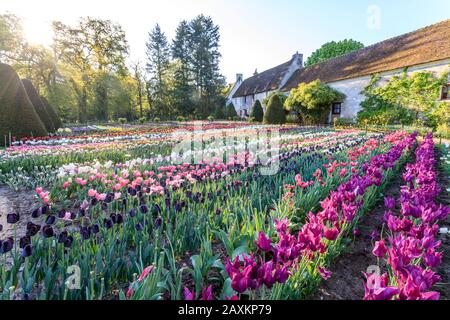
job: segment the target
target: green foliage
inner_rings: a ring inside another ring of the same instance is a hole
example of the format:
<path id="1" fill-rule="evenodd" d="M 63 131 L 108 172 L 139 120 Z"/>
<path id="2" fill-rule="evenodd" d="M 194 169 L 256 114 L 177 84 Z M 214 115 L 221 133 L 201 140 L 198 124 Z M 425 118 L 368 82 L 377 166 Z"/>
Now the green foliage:
<path id="1" fill-rule="evenodd" d="M 285 111 L 284 111 L 282 102 L 279 96 L 280 95 L 273 95 L 270 99 L 265 113 L 264 116 L 264 122 L 268 124 L 284 124 L 286 121 Z"/>
<path id="2" fill-rule="evenodd" d="M 350 118 L 335 118 L 333 122 L 334 122 L 334 127 L 338 128 L 342 128 L 351 127 L 355 125 L 355 123 L 354 119 Z"/>
<path id="3" fill-rule="evenodd" d="M 162 120 L 158 117 L 154 117 L 156 118 L 153 118 L 153 122 L 156 123 L 160 123 L 161 121 Z"/>
<path id="4" fill-rule="evenodd" d="M 238 115 L 236 111 L 233 103 L 230 103 L 227 107 L 226 114 L 226 118 L 230 119 L 231 120 L 236 117 L 238 117 Z"/>
<path id="5" fill-rule="evenodd" d="M 419 124 L 426 124 L 434 128 L 440 124 L 445 123 L 445 108 L 438 101 L 441 87 L 446 81 L 448 73 L 437 76 L 428 71 L 412 73 L 409 77 L 406 71 L 402 75 L 393 77 L 386 83 L 380 86 L 380 75 L 373 76 L 371 83 L 364 89 L 363 94 L 366 98 L 361 104 L 362 110 L 358 114 L 358 123 L 365 125 L 391 125 L 395 124 L 410 125 L 414 123 Z"/>
<path id="6" fill-rule="evenodd" d="M 40 98 L 47 112 L 51 119 L 55 129 L 56 130 L 62 127 L 62 123 L 60 118 L 53 107 L 51 106 L 46 98 L 42 96 L 40 96 Z"/>
<path id="7" fill-rule="evenodd" d="M 21 48 L 23 45 L 23 30 L 21 20 L 16 16 L 12 14 L 0 14 L 0 61 L 4 62 L 8 62 L 15 61 L 16 57 L 19 53 Z"/>
<path id="8" fill-rule="evenodd" d="M 262 104 L 266 107 L 267 107 L 269 102 L 272 97 L 276 95 L 280 100 L 283 105 L 284 106 L 287 99 L 287 95 L 285 93 L 278 91 L 274 91 L 265 98 L 262 100 Z"/>
<path id="9" fill-rule="evenodd" d="M 211 115 L 207 117 L 208 121 L 212 122 L 213 121 L 215 120 L 214 116 Z"/>
<path id="10" fill-rule="evenodd" d="M 47 111 L 43 103 L 40 98 L 40 97 L 32 83 L 30 79 L 22 79 L 22 82 L 25 89 L 30 100 L 42 122 L 46 128 L 47 132 L 54 132 L 55 128 L 52 121 L 50 116 Z"/>
<path id="11" fill-rule="evenodd" d="M 145 117 L 140 117 L 138 120 L 140 124 L 145 124 L 147 122 L 147 118 Z"/>
<path id="12" fill-rule="evenodd" d="M 118 122 L 123 125 L 127 123 L 127 119 L 125 118 L 118 118 Z"/>
<path id="13" fill-rule="evenodd" d="M 330 59 L 336 57 L 343 55 L 350 52 L 358 50 L 364 48 L 364 45 L 360 42 L 350 39 L 346 39 L 338 42 L 332 41 L 327 43 L 323 45 L 318 49 L 314 52 L 310 56 L 305 63 L 305 67 L 307 67 Z"/>
<path id="14" fill-rule="evenodd" d="M 262 122 L 264 117 L 264 112 L 261 104 L 259 100 L 255 100 L 250 115 L 256 122 Z"/>
<path id="15" fill-rule="evenodd" d="M 227 118 L 226 114 L 227 114 L 228 111 L 226 105 L 217 105 L 216 108 L 214 115 L 215 119 L 219 120 L 223 120 Z"/>
<path id="16" fill-rule="evenodd" d="M 7 144 L 9 143 L 9 136 L 19 138 L 31 136 L 46 136 L 47 132 L 37 113 L 29 99 L 24 87 L 15 71 L 8 65 L 0 63 L 0 92 L 0 146 L 5 144 L 5 136 Z"/>
<path id="17" fill-rule="evenodd" d="M 297 114 L 295 113 L 289 113 L 286 117 L 286 123 L 293 124 L 299 124 L 300 120 Z"/>
<path id="18" fill-rule="evenodd" d="M 299 114 L 304 124 L 322 124 L 326 123 L 332 103 L 341 101 L 345 99 L 345 95 L 327 85 L 320 82 L 320 79 L 307 84 L 305 83 L 301 83 L 298 88 L 292 90 L 285 103 L 286 110 L 297 112 Z"/>

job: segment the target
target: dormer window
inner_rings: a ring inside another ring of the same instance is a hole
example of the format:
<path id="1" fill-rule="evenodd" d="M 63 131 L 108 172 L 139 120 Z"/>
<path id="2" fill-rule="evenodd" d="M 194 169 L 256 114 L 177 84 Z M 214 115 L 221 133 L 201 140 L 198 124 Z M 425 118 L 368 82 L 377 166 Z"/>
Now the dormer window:
<path id="1" fill-rule="evenodd" d="M 441 100 L 446 100 L 450 99 L 450 83 L 447 84 L 442 87 L 441 94 Z"/>

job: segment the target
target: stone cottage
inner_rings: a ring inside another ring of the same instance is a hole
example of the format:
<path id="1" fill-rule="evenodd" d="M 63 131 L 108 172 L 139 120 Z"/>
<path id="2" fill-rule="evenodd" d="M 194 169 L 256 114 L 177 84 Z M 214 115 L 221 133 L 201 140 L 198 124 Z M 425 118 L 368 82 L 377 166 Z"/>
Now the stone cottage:
<path id="1" fill-rule="evenodd" d="M 243 80 L 243 74 L 237 74 L 235 83 L 228 96 L 227 102 L 228 104 L 232 102 L 239 116 L 245 118 L 250 114 L 251 108 L 255 100 L 259 100 L 261 101 L 275 91 L 277 91 L 284 87 L 288 81 L 292 77 L 295 72 L 302 68 L 303 64 L 303 55 L 296 52 L 290 60 L 280 65 L 260 73 L 256 71 L 252 77 Z"/>
<path id="2" fill-rule="evenodd" d="M 419 71 L 429 71 L 439 74 L 450 71 L 450 20 L 446 20 L 439 23 L 393 38 L 389 39 L 354 52 L 305 68 L 298 68 L 284 84 L 273 79 L 279 88 L 274 90 L 279 90 L 287 94 L 301 83 L 307 83 L 318 79 L 345 94 L 347 98 L 343 101 L 336 101 L 330 108 L 329 123 L 336 117 L 349 118 L 354 118 L 361 109 L 360 104 L 364 98 L 361 93 L 370 82 L 373 75 L 377 74 L 381 75 L 381 83 L 388 81 L 390 77 L 401 74 L 406 69 L 409 74 Z M 253 77 L 243 82 L 235 92 L 233 97 L 237 99 L 245 99 L 234 105 L 238 112 L 252 105 L 248 98 L 259 99 L 259 95 L 253 95 L 257 91 L 251 84 L 258 81 Z M 443 86 L 440 96 L 435 99 L 450 100 L 450 79 L 448 84 Z M 269 83 L 269 74 L 264 81 Z M 247 89 L 251 96 L 246 95 Z M 247 82 L 246 86 L 242 86 Z"/>

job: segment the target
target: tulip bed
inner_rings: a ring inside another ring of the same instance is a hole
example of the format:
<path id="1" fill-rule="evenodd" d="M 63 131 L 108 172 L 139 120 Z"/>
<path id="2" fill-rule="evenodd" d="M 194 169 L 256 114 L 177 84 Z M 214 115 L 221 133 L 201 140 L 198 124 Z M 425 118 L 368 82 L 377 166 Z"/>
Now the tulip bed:
<path id="1" fill-rule="evenodd" d="M 403 177 L 405 184 L 401 189 L 401 195 L 399 199 L 389 198 L 385 199 L 386 212 L 384 217 L 389 235 L 387 243 L 383 240 L 377 241 L 372 254 L 385 261 L 388 268 L 388 273 L 367 275 L 365 300 L 439 300 L 439 293 L 431 289 L 441 278 L 433 271 L 442 261 L 444 253 L 439 251 L 442 241 L 437 239 L 440 230 L 439 223 L 445 220 L 450 212 L 450 207 L 436 204 L 435 199 L 441 191 L 436 178 L 433 138 L 431 134 L 426 137 L 416 152 L 416 163 L 407 166 Z M 401 210 L 395 210 L 399 201 Z"/>
<path id="2" fill-rule="evenodd" d="M 208 126 L 200 133 L 193 127 L 183 127 L 181 133 L 170 127 L 124 131 L 34 139 L 26 139 L 5 150 L 0 156 L 0 180 L 14 188 L 24 186 L 35 189 L 37 204 L 31 213 L 31 220 L 21 227 L 21 215 L 13 212 L 8 214 L 6 227 L 14 231 L 14 237 L 0 240 L 0 299 L 265 299 L 303 299 L 312 294 L 319 282 L 329 277 L 328 264 L 341 253 L 359 220 L 375 203 L 386 184 L 408 158 L 415 146 L 416 136 L 401 132 L 386 134 L 366 133 L 354 130 L 336 132 L 331 129 L 284 127 L 271 140 L 277 142 L 275 148 L 253 138 L 263 130 L 280 129 L 275 127 L 240 124 Z M 174 154 L 173 149 L 189 131 L 201 141 L 200 147 Z M 239 139 L 230 144 L 219 138 L 223 135 Z M 207 160 L 190 161 L 202 154 L 210 155 Z M 254 152 L 248 150 L 251 144 L 263 144 Z M 264 169 L 277 168 L 275 174 L 264 174 Z"/>

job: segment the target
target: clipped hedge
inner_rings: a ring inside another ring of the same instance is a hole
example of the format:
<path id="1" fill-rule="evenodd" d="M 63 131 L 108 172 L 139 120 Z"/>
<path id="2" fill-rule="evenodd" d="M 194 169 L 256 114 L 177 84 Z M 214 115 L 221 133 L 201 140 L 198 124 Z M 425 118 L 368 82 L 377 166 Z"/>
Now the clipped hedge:
<path id="1" fill-rule="evenodd" d="M 62 122 L 60 118 L 54 108 L 53 108 L 45 97 L 41 96 L 41 100 L 44 105 L 45 108 L 51 119 L 54 126 L 55 130 L 57 130 L 62 127 Z"/>
<path id="2" fill-rule="evenodd" d="M 254 121 L 258 122 L 262 122 L 264 117 L 264 112 L 260 101 L 259 100 L 255 100 L 251 112 L 250 117 L 254 119 Z"/>
<path id="3" fill-rule="evenodd" d="M 27 79 L 22 79 L 22 82 L 25 89 L 31 102 L 35 109 L 41 120 L 48 132 L 54 132 L 55 128 L 50 116 L 47 112 L 45 107 L 42 101 L 41 100 L 39 95 L 32 83 L 31 80 Z"/>
<path id="4" fill-rule="evenodd" d="M 34 136 L 45 136 L 48 134 L 46 129 L 29 98 L 25 89 L 16 72 L 9 65 L 0 63 L 0 145 L 5 145 L 5 136 L 7 144 L 11 133 L 11 137 L 20 138 Z"/>
<path id="5" fill-rule="evenodd" d="M 264 115 L 264 122 L 268 124 L 282 124 L 286 123 L 286 116 L 283 108 L 283 104 L 279 96 L 277 95 L 273 95 L 269 100 L 266 112 Z"/>

